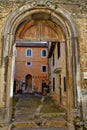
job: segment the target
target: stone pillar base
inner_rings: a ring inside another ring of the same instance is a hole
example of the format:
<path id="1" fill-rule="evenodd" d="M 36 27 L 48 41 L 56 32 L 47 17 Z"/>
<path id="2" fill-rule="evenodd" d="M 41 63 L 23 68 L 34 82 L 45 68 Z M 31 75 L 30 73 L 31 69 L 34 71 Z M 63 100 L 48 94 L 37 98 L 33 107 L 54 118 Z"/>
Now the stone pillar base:
<path id="1" fill-rule="evenodd" d="M 10 113 L 11 109 L 9 108 L 0 108 L 0 130 L 10 130 L 8 129 L 9 127 L 10 117 Z"/>

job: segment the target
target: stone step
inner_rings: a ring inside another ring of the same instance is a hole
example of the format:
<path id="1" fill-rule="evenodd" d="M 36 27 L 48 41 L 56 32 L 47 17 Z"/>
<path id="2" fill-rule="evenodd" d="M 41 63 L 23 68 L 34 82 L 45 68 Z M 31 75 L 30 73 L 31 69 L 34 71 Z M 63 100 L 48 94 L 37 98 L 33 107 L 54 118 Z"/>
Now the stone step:
<path id="1" fill-rule="evenodd" d="M 45 120 L 41 121 L 40 120 L 36 120 L 36 121 L 22 122 L 14 122 L 12 125 L 13 128 L 37 128 L 42 127 L 40 128 L 45 127 L 67 127 L 67 122 L 65 121 L 55 121 L 53 120 L 49 121 Z"/>
<path id="2" fill-rule="evenodd" d="M 28 128 L 14 128 L 11 130 L 69 130 L 67 128 L 59 127 L 55 128 L 57 127 L 53 127 L 41 128 L 30 128 L 26 127 Z"/>

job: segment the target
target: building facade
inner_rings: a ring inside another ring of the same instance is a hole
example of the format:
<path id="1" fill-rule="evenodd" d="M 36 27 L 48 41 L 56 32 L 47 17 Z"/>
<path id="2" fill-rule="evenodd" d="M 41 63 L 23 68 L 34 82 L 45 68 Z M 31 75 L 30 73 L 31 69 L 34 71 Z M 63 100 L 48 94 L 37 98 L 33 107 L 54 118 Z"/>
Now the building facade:
<path id="1" fill-rule="evenodd" d="M 48 85 L 48 61 L 47 57 L 48 53 L 48 44 L 46 42 L 40 43 L 42 42 L 37 43 L 33 42 L 30 43 L 26 42 L 16 42 L 16 51 L 15 68 L 15 81 L 18 82 L 19 86 L 16 90 L 17 92 L 17 89 L 22 89 L 23 92 L 33 92 L 33 91 L 42 93 L 44 85 L 42 84 L 47 85 Z"/>
<path id="2" fill-rule="evenodd" d="M 66 56 L 65 47 L 65 43 L 63 42 L 52 42 L 50 46 L 49 44 L 49 56 L 48 54 L 50 68 L 49 69 L 49 77 L 50 87 L 50 91 L 54 99 L 55 99 L 57 104 L 63 106 L 63 108 L 67 109 L 68 107 L 67 102 L 68 104 L 67 99 L 68 101 L 67 96 L 67 86 L 66 81 L 67 83 L 66 76 Z"/>

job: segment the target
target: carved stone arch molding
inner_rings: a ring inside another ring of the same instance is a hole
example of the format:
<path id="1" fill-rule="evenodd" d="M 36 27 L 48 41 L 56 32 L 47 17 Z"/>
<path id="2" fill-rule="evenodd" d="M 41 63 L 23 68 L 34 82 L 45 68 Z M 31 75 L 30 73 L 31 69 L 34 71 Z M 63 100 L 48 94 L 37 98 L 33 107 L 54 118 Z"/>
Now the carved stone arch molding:
<path id="1" fill-rule="evenodd" d="M 79 106 L 80 100 L 79 94 L 76 93 L 80 91 L 80 71 L 78 53 L 78 42 L 77 38 L 78 38 L 77 32 L 73 21 L 68 11 L 63 8 L 54 1 L 52 0 L 33 0 L 25 3 L 25 5 L 24 5 L 19 8 L 18 8 L 11 13 L 8 18 L 5 24 L 2 32 L 3 40 L 2 57 L 4 58 L 1 60 L 5 61 L 3 59 L 8 56 L 9 57 L 12 51 L 13 46 L 15 42 L 15 34 L 18 27 L 18 26 L 28 18 L 28 20 L 32 20 L 33 18 L 33 16 L 32 15 L 36 13 L 43 13 L 48 14 L 48 18 L 52 21 L 56 23 L 56 24 L 60 26 L 64 33 L 64 35 L 66 46 L 66 54 L 68 58 L 67 59 L 67 65 L 68 81 L 69 79 L 68 86 L 68 99 L 69 109 L 69 113 L 70 115 L 71 108 Z M 10 83 L 10 82 L 8 83 L 9 87 L 6 88 L 10 88 Z M 8 71 L 10 71 L 10 68 L 8 68 Z M 73 105 L 72 101 L 73 103 L 74 101 L 74 107 Z M 10 61 L 9 64 L 12 64 Z M 11 78 L 7 79 L 8 80 Z"/>
<path id="2" fill-rule="evenodd" d="M 65 10 L 61 7 L 55 2 L 47 0 L 31 0 L 33 1 L 26 2 L 25 5 L 17 9 L 10 14 L 7 20 L 3 29 L 2 34 L 4 37 L 8 41 L 12 40 L 12 38 L 14 43 L 15 37 L 14 39 L 13 36 L 14 37 L 15 32 L 18 26 L 19 26 L 28 16 L 31 21 L 32 17 L 32 14 L 37 13 L 46 13 L 50 15 L 49 19 L 50 19 L 59 25 L 63 30 L 66 35 L 66 37 L 77 37 L 77 34 L 74 23 L 72 21 L 71 17 L 69 16 L 69 12 Z M 8 55 L 8 49 L 11 49 L 11 44 L 10 42 L 10 47 L 7 47 L 7 44 L 5 42 L 6 40 L 4 42 L 4 50 L 6 50 L 4 54 L 5 55 L 3 56 Z M 70 31 L 69 35 L 73 35 L 72 36 L 68 36 L 68 33 L 69 29 Z M 56 6 L 56 5 L 58 5 L 57 9 Z"/>

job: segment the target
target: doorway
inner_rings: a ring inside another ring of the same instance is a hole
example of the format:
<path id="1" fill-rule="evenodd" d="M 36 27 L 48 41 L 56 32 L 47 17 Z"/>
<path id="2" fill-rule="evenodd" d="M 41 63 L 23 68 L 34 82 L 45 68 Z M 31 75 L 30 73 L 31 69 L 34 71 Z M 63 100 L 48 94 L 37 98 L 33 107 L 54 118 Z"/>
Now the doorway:
<path id="1" fill-rule="evenodd" d="M 42 93 L 44 93 L 44 88 L 46 87 L 46 83 L 45 80 L 42 80 Z"/>
<path id="2" fill-rule="evenodd" d="M 25 78 L 26 80 L 26 87 L 25 88 L 26 92 L 32 92 L 32 75 L 28 74 L 28 76 L 27 74 Z"/>

